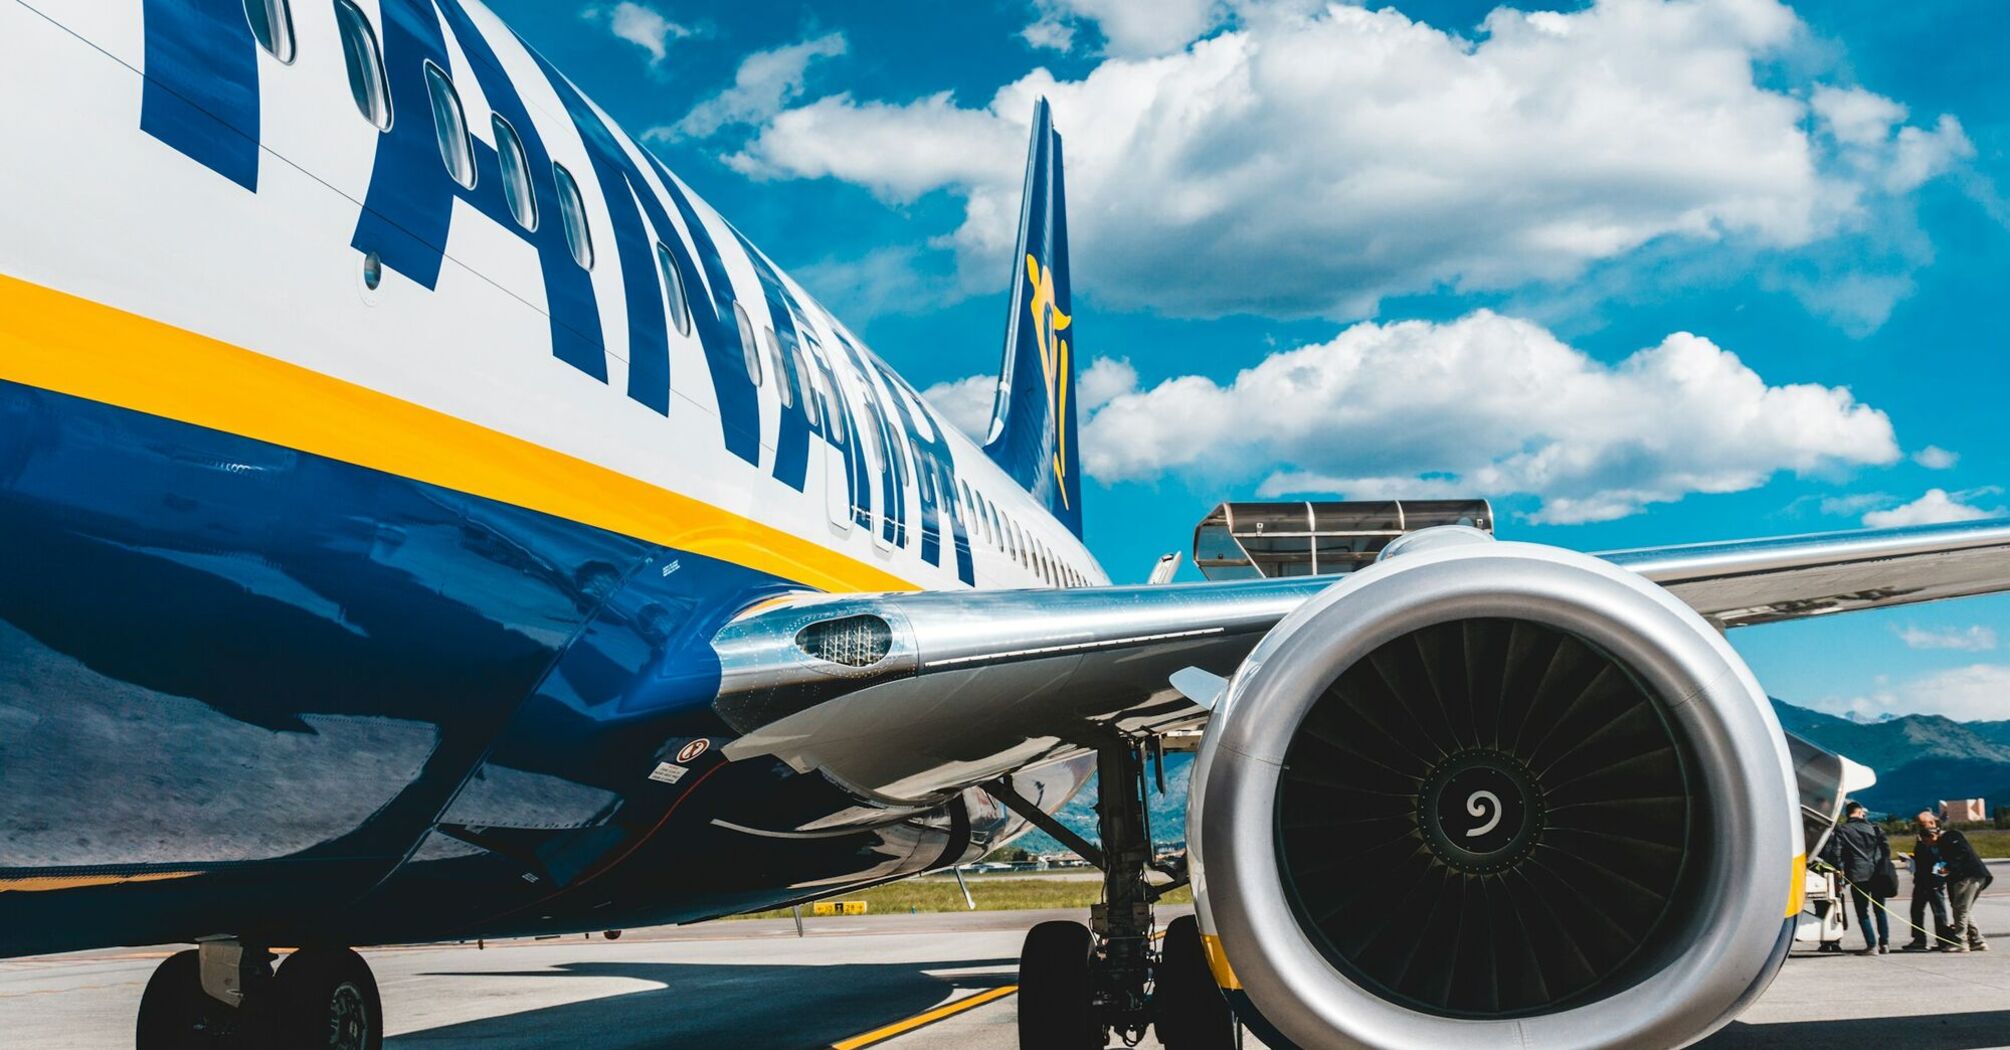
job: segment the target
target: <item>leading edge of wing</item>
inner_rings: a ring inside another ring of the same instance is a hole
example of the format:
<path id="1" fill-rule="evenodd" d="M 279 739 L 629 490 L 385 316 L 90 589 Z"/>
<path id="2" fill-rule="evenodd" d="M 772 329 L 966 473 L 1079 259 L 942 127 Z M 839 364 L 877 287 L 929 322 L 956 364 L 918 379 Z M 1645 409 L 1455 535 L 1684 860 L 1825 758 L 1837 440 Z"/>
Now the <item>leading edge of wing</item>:
<path id="1" fill-rule="evenodd" d="M 807 596 L 744 613 L 713 638 L 721 675 L 714 709 L 741 735 L 726 749 L 731 758 L 773 754 L 801 772 L 819 770 L 863 796 L 894 804 L 925 804 L 973 784 L 1094 748 L 1115 733 L 1159 732 L 1201 725 L 1208 713 L 1171 683 L 1172 676 L 1188 667 L 1229 676 L 1271 628 L 1338 578 L 1327 576 L 1229 582 L 1071 589 Z M 1667 588 L 1703 615 L 1726 627 L 2010 590 L 2010 521 L 1988 521 L 1629 550 L 1600 555 Z"/>

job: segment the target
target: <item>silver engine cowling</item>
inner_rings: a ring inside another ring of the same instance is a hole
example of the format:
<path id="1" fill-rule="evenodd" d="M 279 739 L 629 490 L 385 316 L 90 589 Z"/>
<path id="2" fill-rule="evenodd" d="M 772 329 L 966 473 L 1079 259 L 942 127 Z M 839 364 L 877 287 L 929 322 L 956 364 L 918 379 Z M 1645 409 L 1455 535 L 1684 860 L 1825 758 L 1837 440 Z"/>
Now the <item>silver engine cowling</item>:
<path id="1" fill-rule="evenodd" d="M 1246 660 L 1217 704 L 1193 773 L 1188 831 L 1200 923 L 1218 982 L 1264 1027 L 1301 1048 L 1630 1048 L 1683 1046 L 1717 1029 L 1766 986 L 1784 958 L 1800 903 L 1803 838 L 1788 748 L 1763 690 L 1717 630 L 1666 591 L 1609 563 L 1574 552 L 1429 530 L 1331 588 L 1278 626 Z"/>

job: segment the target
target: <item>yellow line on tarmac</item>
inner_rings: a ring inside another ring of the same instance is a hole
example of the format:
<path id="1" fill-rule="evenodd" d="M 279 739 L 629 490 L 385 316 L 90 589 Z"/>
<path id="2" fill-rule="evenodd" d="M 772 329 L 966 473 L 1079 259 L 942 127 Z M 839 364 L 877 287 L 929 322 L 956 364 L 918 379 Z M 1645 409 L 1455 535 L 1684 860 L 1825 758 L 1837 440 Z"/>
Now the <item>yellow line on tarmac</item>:
<path id="1" fill-rule="evenodd" d="M 928 1011 L 848 1039 L 831 1044 L 831 1050 L 860 1050 L 1014 994 L 1018 989 L 1018 985 L 1005 985 L 962 998 Z"/>

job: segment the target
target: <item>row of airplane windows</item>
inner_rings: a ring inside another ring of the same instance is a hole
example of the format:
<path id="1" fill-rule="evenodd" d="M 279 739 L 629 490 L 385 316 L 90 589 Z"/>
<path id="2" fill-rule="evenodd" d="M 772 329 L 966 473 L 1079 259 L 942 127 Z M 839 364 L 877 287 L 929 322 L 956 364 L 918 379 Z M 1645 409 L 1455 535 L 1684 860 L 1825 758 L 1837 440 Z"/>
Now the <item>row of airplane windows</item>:
<path id="1" fill-rule="evenodd" d="M 390 130 L 394 115 L 379 38 L 368 15 L 352 0 L 332 0 L 353 100 L 361 116 L 381 132 Z M 1083 586 L 1089 581 L 958 478 L 969 533 L 1057 586 Z M 778 396 L 786 409 L 799 398 L 812 425 L 820 425 L 816 385 L 800 344 L 794 347 L 796 369 L 792 375 L 773 328 L 763 330 L 769 362 L 765 363 L 753 322 L 737 301 L 734 306 L 746 370 L 756 386 L 763 386 L 768 370 L 776 375 Z M 464 188 L 473 189 L 478 177 L 464 106 L 449 74 L 428 60 L 424 69 L 440 155 L 447 175 Z M 505 199 L 514 220 L 527 232 L 537 229 L 540 213 L 528 155 L 516 130 L 500 114 L 491 115 Z M 583 268 L 592 269 L 595 257 L 587 209 L 575 179 L 562 163 L 551 163 L 560 216 L 573 259 Z M 297 54 L 290 0 L 242 0 L 247 19 L 259 45 L 281 63 L 289 65 Z M 680 264 L 666 245 L 659 241 L 654 249 L 671 323 L 681 336 L 691 334 L 692 317 Z M 830 418 L 836 442 L 845 441 L 843 412 L 832 412 Z M 879 456 L 878 442 L 869 429 L 861 431 Z M 933 492 L 933 480 L 925 470 L 917 478 Z M 794 384 L 807 384 L 799 396 Z"/>

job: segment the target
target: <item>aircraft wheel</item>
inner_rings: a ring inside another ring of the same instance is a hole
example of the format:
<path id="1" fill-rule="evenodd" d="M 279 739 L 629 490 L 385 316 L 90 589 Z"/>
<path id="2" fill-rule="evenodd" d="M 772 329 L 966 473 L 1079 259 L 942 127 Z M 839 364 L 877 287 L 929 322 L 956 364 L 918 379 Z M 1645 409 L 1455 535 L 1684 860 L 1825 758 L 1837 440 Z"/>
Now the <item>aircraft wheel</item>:
<path id="1" fill-rule="evenodd" d="M 1211 974 L 1195 917 L 1188 915 L 1173 919 L 1168 925 L 1152 998 L 1155 1032 L 1166 1050 L 1232 1050 L 1236 1045 L 1235 1016 Z"/>
<path id="2" fill-rule="evenodd" d="M 1025 938 L 1020 961 L 1020 986 L 1018 996 L 1018 1029 L 1020 1050 L 1102 1050 L 1105 1032 L 1094 1016 L 1090 958 L 1092 943 L 1091 933 L 1083 924 L 1067 921 L 1051 921 L 1034 925 Z"/>
<path id="3" fill-rule="evenodd" d="M 135 1034 L 135 1050 L 197 1050 L 201 1048 L 233 1048 L 245 1045 L 240 1039 L 241 1011 L 211 997 L 201 988 L 199 951 L 185 950 L 170 957 L 157 968 L 147 984 L 140 1003 Z"/>
<path id="4" fill-rule="evenodd" d="M 306 1050 L 381 1050 L 384 1037 L 381 1002 L 376 982 L 363 958 L 349 949 L 306 948 L 294 953 L 281 965 L 273 986 L 273 1024 L 281 1035 L 277 1045 Z"/>

